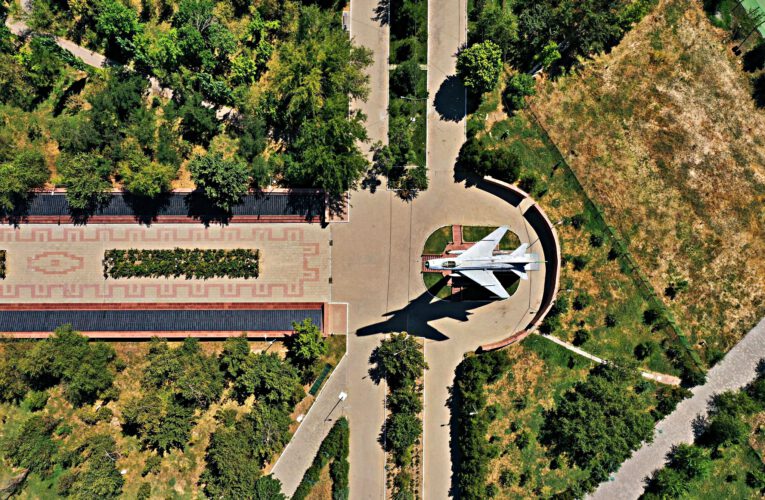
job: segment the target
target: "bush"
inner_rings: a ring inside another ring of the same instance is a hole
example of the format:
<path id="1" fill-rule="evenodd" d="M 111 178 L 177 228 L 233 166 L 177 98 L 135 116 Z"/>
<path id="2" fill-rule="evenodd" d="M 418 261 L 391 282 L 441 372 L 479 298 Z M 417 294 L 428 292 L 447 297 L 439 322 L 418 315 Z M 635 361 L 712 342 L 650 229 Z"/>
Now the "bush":
<path id="1" fill-rule="evenodd" d="M 574 335 L 573 344 L 576 346 L 581 346 L 589 340 L 590 336 L 589 332 L 584 329 L 577 329 Z"/>
<path id="2" fill-rule="evenodd" d="M 511 77 L 503 94 L 504 100 L 510 111 L 523 109 L 527 106 L 525 97 L 535 95 L 535 82 L 534 77 L 525 73 L 516 73 Z"/>
<path id="3" fill-rule="evenodd" d="M 574 310 L 580 311 L 590 306 L 592 302 L 592 298 L 586 291 L 578 293 L 573 302 L 573 306 Z"/>
<path id="4" fill-rule="evenodd" d="M 143 478 L 149 474 L 154 473 L 159 471 L 161 466 L 162 458 L 159 454 L 151 454 L 146 460 L 144 466 L 142 470 L 141 475 Z"/>
<path id="5" fill-rule="evenodd" d="M 349 449 L 349 429 L 348 422 L 345 417 L 341 417 L 335 423 L 321 445 L 311 465 L 305 473 L 291 500 L 305 500 L 318 480 L 321 472 L 329 461 L 344 463 L 330 468 L 330 475 L 333 481 L 332 491 L 334 500 L 344 500 L 348 497 L 349 473 L 349 466 L 347 460 Z"/>
<path id="6" fill-rule="evenodd" d="M 42 410 L 46 405 L 49 398 L 49 395 L 47 391 L 30 391 L 27 395 L 25 399 L 26 404 L 30 411 L 34 412 Z"/>
<path id="7" fill-rule="evenodd" d="M 105 278 L 164 277 L 172 277 L 177 278 L 183 276 L 187 279 L 207 279 L 220 277 L 235 278 L 257 278 L 259 274 L 259 251 L 248 249 L 190 249 L 177 248 L 173 249 L 115 249 L 105 250 L 103 264 Z"/>
<path id="8" fill-rule="evenodd" d="M 634 355 L 638 360 L 642 361 L 652 356 L 657 350 L 658 346 L 655 342 L 651 341 L 647 341 L 639 344 L 634 348 Z"/>

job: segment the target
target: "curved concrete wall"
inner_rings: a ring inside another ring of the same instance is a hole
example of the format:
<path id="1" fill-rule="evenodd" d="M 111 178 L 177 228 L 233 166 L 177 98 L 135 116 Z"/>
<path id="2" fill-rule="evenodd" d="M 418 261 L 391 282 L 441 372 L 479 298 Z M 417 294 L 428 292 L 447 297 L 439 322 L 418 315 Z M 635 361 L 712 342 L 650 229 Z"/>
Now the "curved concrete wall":
<path id="1" fill-rule="evenodd" d="M 513 185 L 487 176 L 484 181 L 493 186 L 502 188 L 510 192 L 513 197 L 519 197 L 523 199 L 518 206 L 528 205 L 523 213 L 525 218 L 534 229 L 543 248 L 545 260 L 545 281 L 543 298 L 539 309 L 525 330 L 513 334 L 501 341 L 481 346 L 480 351 L 488 351 L 500 348 L 519 341 L 537 329 L 552 307 L 558 292 L 561 266 L 561 250 L 559 240 L 553 224 L 542 209 L 527 193 Z"/>

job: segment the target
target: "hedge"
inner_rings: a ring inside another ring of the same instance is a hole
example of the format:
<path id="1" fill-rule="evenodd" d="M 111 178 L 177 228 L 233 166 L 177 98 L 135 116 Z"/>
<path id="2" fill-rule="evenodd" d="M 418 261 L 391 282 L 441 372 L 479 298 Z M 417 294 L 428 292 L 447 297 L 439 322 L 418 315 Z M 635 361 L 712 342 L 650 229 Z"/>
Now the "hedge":
<path id="1" fill-rule="evenodd" d="M 349 465 L 348 461 L 349 447 L 349 426 L 346 417 L 341 417 L 335 423 L 320 447 L 310 467 L 305 473 L 301 482 L 291 500 L 304 500 L 310 493 L 313 487 L 319 480 L 322 469 L 331 461 L 330 468 L 330 476 L 332 480 L 332 500 L 347 500 L 349 495 Z"/>
<path id="2" fill-rule="evenodd" d="M 152 278 L 184 276 L 188 279 L 205 279 L 221 277 L 234 278 L 257 278 L 259 274 L 259 251 L 248 249 L 191 249 L 176 248 L 172 249 L 112 249 L 106 251 L 103 260 L 104 278 L 121 278 L 148 277 Z"/>

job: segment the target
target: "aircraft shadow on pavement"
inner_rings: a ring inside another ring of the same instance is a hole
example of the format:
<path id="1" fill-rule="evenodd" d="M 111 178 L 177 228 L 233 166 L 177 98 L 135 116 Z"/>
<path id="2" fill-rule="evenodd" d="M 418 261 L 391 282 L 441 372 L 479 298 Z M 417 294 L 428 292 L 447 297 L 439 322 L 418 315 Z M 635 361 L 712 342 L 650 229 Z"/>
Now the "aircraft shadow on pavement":
<path id="1" fill-rule="evenodd" d="M 459 122 L 465 117 L 466 95 L 464 85 L 460 78 L 455 75 L 449 75 L 442 83 L 434 98 L 434 107 L 443 120 Z"/>
<path id="2" fill-rule="evenodd" d="M 427 291 L 410 302 L 404 308 L 386 313 L 386 320 L 363 327 L 357 331 L 357 335 L 362 336 L 405 331 L 409 334 L 431 340 L 443 341 L 449 338 L 428 323 L 445 318 L 449 318 L 463 322 L 468 321 L 471 311 L 491 303 L 484 301 L 471 301 L 455 302 L 436 299 Z"/>

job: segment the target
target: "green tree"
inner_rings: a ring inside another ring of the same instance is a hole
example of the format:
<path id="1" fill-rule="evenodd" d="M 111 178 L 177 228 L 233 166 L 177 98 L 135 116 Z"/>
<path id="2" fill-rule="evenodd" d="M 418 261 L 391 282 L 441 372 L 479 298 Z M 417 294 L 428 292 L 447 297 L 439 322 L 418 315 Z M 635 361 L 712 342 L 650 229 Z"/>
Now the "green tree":
<path id="1" fill-rule="evenodd" d="M 388 382 L 390 386 L 396 388 L 414 381 L 419 378 L 428 367 L 421 347 L 415 338 L 404 333 L 394 334 L 389 338 L 382 341 L 373 354 L 373 358 L 376 362 L 378 371 Z"/>
<path id="2" fill-rule="evenodd" d="M 170 190 L 172 180 L 176 177 L 177 173 L 176 168 L 170 165 L 152 162 L 147 160 L 129 164 L 124 164 L 120 171 L 120 173 L 124 181 L 124 189 L 130 193 L 141 197 L 152 198 L 156 197 Z"/>
<path id="3" fill-rule="evenodd" d="M 11 212 L 16 207 L 24 203 L 28 197 L 30 190 L 42 188 L 50 176 L 50 172 L 41 153 L 35 150 L 22 150 L 10 163 L 0 164 L 0 210 Z"/>
<path id="4" fill-rule="evenodd" d="M 238 337 L 228 337 L 224 343 L 223 351 L 220 356 L 221 369 L 228 377 L 233 379 L 239 376 L 242 372 L 246 360 L 251 354 L 251 350 L 247 338 L 244 334 Z"/>
<path id="5" fill-rule="evenodd" d="M 653 426 L 653 420 L 631 388 L 636 382 L 638 377 L 632 368 L 612 365 L 600 365 L 592 370 L 586 380 L 578 383 L 566 393 L 556 407 L 546 412 L 544 423 L 540 431 L 540 442 L 551 447 L 550 452 L 556 454 L 566 454 L 578 467 L 589 472 L 591 478 L 582 486 L 587 489 L 604 480 L 610 472 L 615 470 L 643 441 L 651 441 Z"/>
<path id="6" fill-rule="evenodd" d="M 296 369 L 282 360 L 275 354 L 262 353 L 257 355 L 249 356 L 246 360 L 241 373 L 234 381 L 233 387 L 235 396 L 242 402 L 253 393 L 259 402 L 269 405 L 291 407 L 303 397 L 304 392 Z"/>
<path id="7" fill-rule="evenodd" d="M 108 54 L 124 59 L 129 58 L 133 53 L 133 38 L 140 32 L 142 27 L 139 21 L 136 11 L 120 2 L 115 0 L 104 0 L 99 3 L 96 19 L 95 30 L 106 47 Z"/>
<path id="8" fill-rule="evenodd" d="M 310 318 L 306 318 L 302 323 L 293 322 L 293 334 L 287 340 L 288 358 L 297 367 L 302 370 L 308 369 L 322 356 L 327 352 L 328 346 L 318 326 L 314 324 Z"/>
<path id="9" fill-rule="evenodd" d="M 188 168 L 197 187 L 209 200 L 222 210 L 228 211 L 232 209 L 249 190 L 249 171 L 245 163 L 237 159 L 226 159 L 219 153 L 213 152 L 205 155 L 197 155 L 189 163 Z"/>
<path id="10" fill-rule="evenodd" d="M 667 466 L 679 472 L 689 480 L 692 480 L 705 477 L 709 474 L 712 466 L 712 462 L 706 451 L 698 446 L 682 443 L 673 446 L 671 450 L 667 455 Z"/>
<path id="11" fill-rule="evenodd" d="M 349 119 L 346 115 L 337 115 L 327 119 L 315 119 L 303 123 L 289 153 L 284 156 L 285 164 L 285 176 L 290 185 L 313 187 L 320 187 L 332 195 L 340 195 L 354 186 L 358 180 L 369 168 L 369 163 L 361 153 L 357 143 L 367 140 L 366 132 L 359 115 L 354 113 Z"/>
<path id="12" fill-rule="evenodd" d="M 727 414 L 721 414 L 712 418 L 708 425 L 698 440 L 699 443 L 712 448 L 716 448 L 741 443 L 745 438 L 748 432 L 747 426 L 738 416 Z"/>
<path id="13" fill-rule="evenodd" d="M 409 413 L 395 413 L 389 417 L 385 430 L 385 442 L 388 448 L 397 458 L 406 456 L 409 449 L 415 444 L 422 432 L 422 423 L 416 415 Z"/>
<path id="14" fill-rule="evenodd" d="M 193 409 L 184 407 L 172 398 L 155 391 L 152 391 L 140 398 L 131 400 L 125 403 L 122 408 L 123 422 L 123 428 L 126 433 L 137 436 L 144 447 L 162 452 L 183 448 L 189 441 L 192 426 L 194 422 Z"/>
<path id="15" fill-rule="evenodd" d="M 184 138 L 189 141 L 206 147 L 212 139 L 220 130 L 220 124 L 217 119 L 215 114 L 215 110 L 202 104 L 203 101 L 200 95 L 193 93 L 178 110 L 181 117 L 181 131 Z"/>
<path id="16" fill-rule="evenodd" d="M 527 105 L 525 97 L 535 95 L 535 82 L 534 77 L 525 73 L 516 73 L 511 77 L 503 94 L 503 97 L 509 109 L 514 110 L 524 109 Z"/>
<path id="17" fill-rule="evenodd" d="M 254 500 L 286 500 L 286 497 L 281 493 L 282 487 L 281 481 L 275 478 L 271 475 L 261 476 L 256 482 L 254 492 Z"/>
<path id="18" fill-rule="evenodd" d="M 558 44 L 554 41 L 550 41 L 539 53 L 534 56 L 534 61 L 541 65 L 544 70 L 549 69 L 551 65 L 558 61 L 561 57 Z"/>
<path id="19" fill-rule="evenodd" d="M 76 478 L 69 492 L 69 496 L 78 499 L 106 499 L 117 498 L 121 497 L 124 478 L 116 467 L 116 444 L 113 438 L 108 435 L 101 434 L 89 438 L 86 444 L 85 469 L 76 475 Z"/>
<path id="20" fill-rule="evenodd" d="M 502 69 L 502 53 L 500 49 L 494 42 L 488 40 L 484 42 L 474 44 L 458 53 L 457 64 L 457 72 L 468 89 L 479 94 L 492 90 L 497 85 Z"/>
<path id="21" fill-rule="evenodd" d="M 499 5 L 489 2 L 480 12 L 474 25 L 470 30 L 469 37 L 471 43 L 480 42 L 490 40 L 500 47 L 502 54 L 502 59 L 506 61 L 511 54 L 515 45 L 518 41 L 518 26 L 517 17 L 511 8 Z"/>
<path id="22" fill-rule="evenodd" d="M 110 192 L 112 187 L 109 178 L 111 174 L 111 168 L 107 161 L 99 154 L 79 153 L 72 155 L 61 155 L 58 170 L 67 189 L 66 197 L 71 210 L 76 211 L 90 212 L 109 200 Z"/>
<path id="23" fill-rule="evenodd" d="M 49 475 L 54 464 L 58 448 L 58 442 L 52 439 L 52 434 L 59 421 L 50 416 L 35 415 L 24 421 L 16 432 L 3 438 L 1 443 L 3 454 L 14 466 L 27 469 L 31 472 L 36 472 L 44 476 Z"/>
<path id="24" fill-rule="evenodd" d="M 59 54 L 58 48 L 52 40 L 40 37 L 33 37 L 29 45 L 29 52 L 24 51 L 20 54 L 20 58 L 25 71 L 24 78 L 34 89 L 36 95 L 33 101 L 38 102 L 44 99 L 48 96 L 65 69 L 65 64 Z"/>

